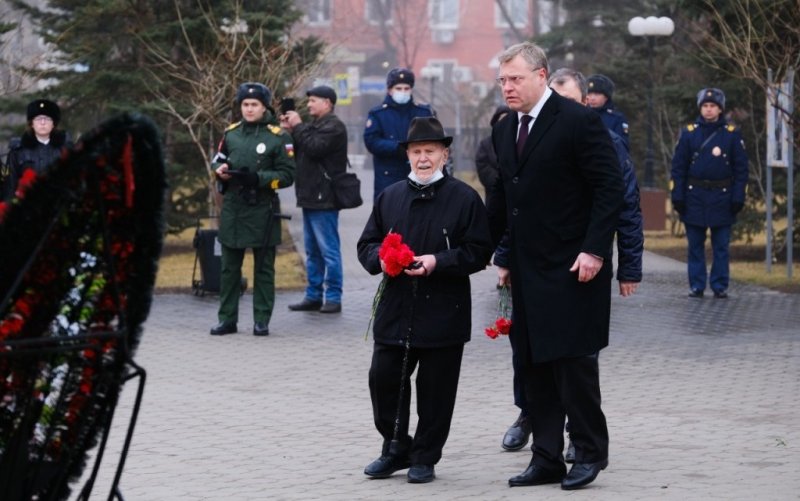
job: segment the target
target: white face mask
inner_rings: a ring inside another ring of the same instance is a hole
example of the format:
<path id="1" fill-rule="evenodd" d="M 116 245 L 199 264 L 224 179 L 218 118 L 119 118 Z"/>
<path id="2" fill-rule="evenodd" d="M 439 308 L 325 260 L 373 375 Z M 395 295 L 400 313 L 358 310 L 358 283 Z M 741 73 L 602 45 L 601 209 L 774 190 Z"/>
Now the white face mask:
<path id="1" fill-rule="evenodd" d="M 431 176 L 424 180 L 421 180 L 412 170 L 407 177 L 412 181 L 420 185 L 428 185 L 436 182 L 444 177 L 444 175 L 441 168 L 435 171 Z"/>
<path id="2" fill-rule="evenodd" d="M 408 103 L 411 99 L 411 92 L 397 91 L 393 91 L 391 94 L 392 99 L 398 104 L 402 105 Z"/>

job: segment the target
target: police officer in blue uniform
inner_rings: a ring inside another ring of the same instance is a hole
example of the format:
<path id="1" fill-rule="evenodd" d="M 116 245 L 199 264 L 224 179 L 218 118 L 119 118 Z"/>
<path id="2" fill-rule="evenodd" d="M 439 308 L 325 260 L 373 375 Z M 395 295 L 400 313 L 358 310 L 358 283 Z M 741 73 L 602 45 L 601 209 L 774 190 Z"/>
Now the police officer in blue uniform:
<path id="1" fill-rule="evenodd" d="M 615 86 L 612 80 L 606 76 L 601 74 L 596 74 L 588 77 L 587 82 L 588 89 L 587 100 L 587 104 L 593 109 L 599 113 L 603 122 L 607 129 L 619 135 L 626 147 L 629 148 L 629 137 L 628 122 L 625 116 L 621 112 L 616 110 L 613 103 L 612 98 Z"/>
<path id="2" fill-rule="evenodd" d="M 731 228 L 736 219 L 736 215 L 744 206 L 748 169 L 748 162 L 740 132 L 734 125 L 728 123 L 722 115 L 725 108 L 725 94 L 718 88 L 705 88 L 698 93 L 696 102 L 701 114 L 695 123 L 687 125 L 682 131 L 672 161 L 671 201 L 685 226 L 688 243 L 688 273 L 690 288 L 689 297 L 702 298 L 706 287 L 707 274 L 704 249 L 707 230 L 710 227 L 713 258 L 709 279 L 709 285 L 716 298 L 726 298 L 729 281 L 729 248 Z"/>
<path id="3" fill-rule="evenodd" d="M 373 154 L 374 172 L 374 198 L 389 185 L 406 179 L 410 171 L 406 150 L 399 143 L 406 140 L 409 126 L 413 118 L 436 116 L 430 105 L 414 103 L 412 95 L 415 79 L 414 73 L 405 68 L 394 68 L 387 74 L 387 95 L 381 105 L 372 108 L 369 112 L 363 137 L 367 150 Z"/>

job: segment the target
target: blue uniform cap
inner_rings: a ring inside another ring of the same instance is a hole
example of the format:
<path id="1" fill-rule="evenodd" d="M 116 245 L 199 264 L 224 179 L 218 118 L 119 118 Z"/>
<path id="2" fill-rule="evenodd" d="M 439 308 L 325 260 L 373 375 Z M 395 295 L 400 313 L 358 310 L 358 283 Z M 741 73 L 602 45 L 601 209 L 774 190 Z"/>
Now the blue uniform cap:
<path id="1" fill-rule="evenodd" d="M 387 78 L 387 88 L 390 88 L 398 84 L 407 84 L 414 88 L 415 77 L 414 73 L 410 70 L 406 68 L 394 68 L 388 73 Z"/>
<path id="2" fill-rule="evenodd" d="M 236 99 L 238 106 L 246 99 L 258 99 L 265 107 L 269 108 L 271 101 L 271 92 L 264 84 L 253 82 L 246 82 L 239 86 Z"/>
<path id="3" fill-rule="evenodd" d="M 615 88 L 615 86 L 612 80 L 606 76 L 601 74 L 595 74 L 588 77 L 587 81 L 588 93 L 592 93 L 593 92 L 603 94 L 609 99 L 611 99 Z"/>
<path id="4" fill-rule="evenodd" d="M 709 102 L 716 104 L 723 110 L 725 109 L 725 95 L 723 91 L 717 88 L 704 88 L 697 93 L 697 105 L 699 109 L 704 103 Z"/>

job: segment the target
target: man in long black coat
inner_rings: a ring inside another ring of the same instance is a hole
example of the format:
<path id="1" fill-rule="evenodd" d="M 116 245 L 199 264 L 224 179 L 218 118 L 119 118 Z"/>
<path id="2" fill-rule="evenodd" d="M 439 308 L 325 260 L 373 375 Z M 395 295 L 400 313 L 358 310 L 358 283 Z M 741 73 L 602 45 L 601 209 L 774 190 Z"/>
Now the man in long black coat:
<path id="1" fill-rule="evenodd" d="M 516 352 L 523 354 L 525 386 L 534 441 L 533 454 L 529 467 L 522 474 L 508 480 L 511 486 L 561 483 L 563 489 L 574 489 L 592 482 L 608 462 L 608 430 L 600 404 L 599 375 L 596 353 L 608 344 L 612 271 L 611 248 L 623 197 L 623 182 L 609 134 L 596 113 L 555 93 L 547 87 L 548 65 L 544 52 L 533 43 L 513 45 L 500 56 L 499 80 L 507 104 L 514 112 L 493 129 L 493 142 L 498 156 L 500 182 L 496 183 L 487 207 L 495 243 L 508 228 L 510 241 L 510 266 L 514 309 L 511 341 Z M 576 463 L 567 475 L 563 457 L 565 416 L 569 416 L 570 434 L 576 449 Z M 518 154 L 518 134 L 522 135 Z"/>

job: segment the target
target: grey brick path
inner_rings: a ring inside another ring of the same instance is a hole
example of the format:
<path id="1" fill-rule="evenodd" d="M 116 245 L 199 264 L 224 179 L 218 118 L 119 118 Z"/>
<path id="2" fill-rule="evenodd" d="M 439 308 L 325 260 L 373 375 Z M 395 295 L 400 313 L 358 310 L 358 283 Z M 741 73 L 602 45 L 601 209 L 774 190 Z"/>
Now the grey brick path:
<path id="1" fill-rule="evenodd" d="M 363 339 L 377 278 L 367 275 L 357 262 L 354 245 L 370 207 L 342 212 L 341 223 L 345 261 L 344 312 L 340 315 L 289 312 L 286 305 L 302 297 L 300 292 L 279 293 L 269 338 L 252 337 L 251 296 L 243 297 L 239 334 L 218 338 L 207 335 L 215 320 L 216 300 L 185 295 L 157 295 L 136 360 L 149 371 L 144 402 L 121 484 L 126 500 L 338 500 L 426 498 L 492 500 L 496 499 L 701 500 L 799 499 L 800 383 L 800 297 L 734 283 L 729 300 L 688 300 L 684 265 L 648 253 L 645 260 L 645 281 L 633 298 L 613 296 L 611 345 L 601 355 L 601 384 L 611 437 L 610 465 L 587 490 L 564 492 L 557 485 L 509 489 L 507 479 L 527 467 L 530 451 L 511 453 L 500 450 L 501 435 L 517 415 L 512 403 L 510 349 L 506 339 L 490 340 L 481 331 L 493 318 L 496 301 L 492 268 L 473 277 L 473 339 L 466 348 L 451 435 L 432 485 L 408 485 L 402 472 L 387 480 L 368 480 L 362 468 L 379 454 L 380 440 L 373 427 L 367 383 L 372 344 Z M 94 497 L 105 499 L 134 391 L 132 384 L 124 392 Z M 289 192 L 283 191 L 284 211 L 293 213 L 292 232 L 299 238 L 302 221 Z M 361 172 L 367 197 L 371 201 L 371 172 Z"/>

